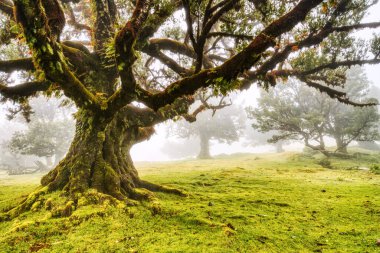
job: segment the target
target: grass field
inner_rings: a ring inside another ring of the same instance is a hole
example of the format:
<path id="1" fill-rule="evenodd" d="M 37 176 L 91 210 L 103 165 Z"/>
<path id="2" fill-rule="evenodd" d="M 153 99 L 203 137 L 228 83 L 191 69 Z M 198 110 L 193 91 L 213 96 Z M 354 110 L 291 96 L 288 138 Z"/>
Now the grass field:
<path id="1" fill-rule="evenodd" d="M 138 163 L 137 167 L 143 179 L 181 189 L 190 195 L 185 197 L 156 193 L 157 201 L 143 203 L 131 207 L 103 205 L 79 207 L 69 218 L 52 218 L 50 212 L 43 209 L 25 214 L 11 221 L 0 223 L 0 252 L 183 252 L 380 252 L 380 247 L 376 245 L 376 240 L 380 238 L 380 176 L 366 170 L 371 164 L 380 162 L 380 155 L 373 154 L 364 158 L 347 160 L 332 159 L 332 169 L 324 168 L 318 164 L 319 159 L 292 153 L 262 155 L 244 154 L 229 156 L 221 156 L 211 160 L 151 163 Z M 0 210 L 16 203 L 38 185 L 40 175 L 7 176 L 0 174 Z M 58 197 L 57 193 L 53 193 L 53 197 Z"/>

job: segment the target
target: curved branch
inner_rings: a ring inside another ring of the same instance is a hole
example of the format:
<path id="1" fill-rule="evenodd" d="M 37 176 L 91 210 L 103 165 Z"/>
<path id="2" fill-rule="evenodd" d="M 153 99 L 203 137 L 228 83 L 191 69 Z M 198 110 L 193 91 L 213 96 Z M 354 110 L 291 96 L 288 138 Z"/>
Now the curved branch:
<path id="1" fill-rule="evenodd" d="M 86 30 L 90 32 L 92 32 L 92 31 L 91 27 L 86 24 L 82 24 L 77 21 L 73 10 L 70 4 L 71 3 L 66 3 L 64 6 L 66 10 L 66 13 L 70 19 L 67 22 L 67 23 L 75 28 L 75 29 L 80 30 Z"/>
<path id="2" fill-rule="evenodd" d="M 177 53 L 182 54 L 191 58 L 195 58 L 196 54 L 194 50 L 189 46 L 185 44 L 175 40 L 163 38 L 159 38 L 161 39 L 153 39 L 149 40 L 149 44 L 144 47 L 145 48 L 156 48 L 160 50 L 167 50 L 172 52 L 173 53 Z"/>
<path id="3" fill-rule="evenodd" d="M 50 87 L 51 83 L 47 81 L 40 82 L 36 81 L 34 82 L 29 82 L 12 86 L 6 86 L 2 84 L 0 84 L 0 94 L 6 98 L 10 99 L 15 100 L 22 97 L 29 97 L 34 95 L 38 92 L 43 91 L 45 91 Z"/>
<path id="4" fill-rule="evenodd" d="M 1 0 L 0 3 L 0 11 L 9 16 L 13 19 L 14 18 L 13 15 L 13 5 L 11 1 L 9 0 Z"/>
<path id="5" fill-rule="evenodd" d="M 265 28 L 247 47 L 220 66 L 212 69 L 204 70 L 190 77 L 188 77 L 173 83 L 166 88 L 163 92 L 147 95 L 146 93 L 139 97 L 140 100 L 148 106 L 156 110 L 164 105 L 172 103 L 176 98 L 193 93 L 198 89 L 202 87 L 209 87 L 218 78 L 222 78 L 228 81 L 234 80 L 241 73 L 250 68 L 259 61 L 263 52 L 269 47 L 275 45 L 274 39 L 280 35 L 289 31 L 300 22 L 304 20 L 309 12 L 311 10 L 321 3 L 323 0 L 302 0 L 291 11 L 278 19 Z"/>
<path id="6" fill-rule="evenodd" d="M 130 44 L 133 45 L 136 50 L 140 50 L 146 46 L 148 40 L 159 28 L 181 5 L 181 0 L 171 0 L 160 3 L 155 6 L 155 11 L 151 14 L 145 16 L 145 22 L 140 22 L 139 32 L 134 34 L 137 38 L 133 39 L 134 43 Z M 135 94 L 137 93 L 141 96 L 145 97 L 150 96 L 148 92 L 140 87 L 135 80 L 131 68 L 126 68 L 125 63 L 128 59 L 128 55 L 127 57 L 120 57 L 117 61 L 118 69 L 121 76 L 123 86 L 114 93 L 108 100 L 108 111 L 115 111 L 123 107 L 135 99 Z M 117 36 L 122 42 L 123 38 L 123 30 L 121 30 Z M 141 11 L 132 13 L 136 17 L 140 16 Z M 120 42 L 119 50 L 123 48 L 123 43 Z M 136 90 L 129 89 L 128 86 L 133 86 Z M 129 76 L 132 83 L 128 84 L 128 76 Z M 125 26 L 130 26 L 130 21 Z M 126 45 L 125 49 L 129 49 L 128 45 Z M 118 52 L 117 52 L 116 56 L 120 56 Z M 116 44 L 116 50 L 117 48 L 117 43 Z"/>
<path id="7" fill-rule="evenodd" d="M 26 58 L 24 59 L 8 60 L 4 61 L 0 61 L 0 71 L 10 73 L 14 71 L 23 70 L 27 71 L 34 70 L 34 66 L 33 63 L 32 58 Z"/>
<path id="8" fill-rule="evenodd" d="M 191 96 L 181 98 L 177 99 L 173 104 L 164 106 L 160 110 L 156 111 L 149 108 L 141 108 L 130 105 L 127 106 L 122 109 L 119 114 L 121 121 L 125 120 L 125 124 L 131 125 L 135 125 L 141 127 L 150 127 L 157 124 L 170 119 L 187 114 L 190 105 L 194 102 L 194 98 Z"/>
<path id="9" fill-rule="evenodd" d="M 207 12 L 206 10 L 205 18 L 202 29 L 201 34 L 198 39 L 197 43 L 193 46 L 197 54 L 197 60 L 195 68 L 195 72 L 199 72 L 201 69 L 203 65 L 204 47 L 206 43 L 207 37 L 207 36 L 216 22 L 226 13 L 230 11 L 235 6 L 239 3 L 239 1 L 233 0 L 227 0 L 220 3 L 223 3 L 221 4 L 219 9 L 215 9 L 216 13 L 210 14 L 215 11 L 213 11 Z M 211 1 L 210 4 L 211 6 Z"/>
<path id="10" fill-rule="evenodd" d="M 133 72 L 133 65 L 137 58 L 135 52 L 135 45 L 142 27 L 147 18 L 150 8 L 150 0 L 138 0 L 131 18 L 117 34 L 115 40 L 116 58 L 117 68 L 121 81 L 121 88 L 111 95 L 107 101 L 109 105 L 108 110 L 109 112 L 113 112 L 127 104 L 133 100 L 139 86 L 136 82 Z"/>
<path id="11" fill-rule="evenodd" d="M 341 102 L 345 104 L 360 107 L 372 106 L 376 106 L 378 104 L 376 103 L 359 103 L 352 101 L 348 98 L 346 93 L 341 91 L 336 90 L 312 81 L 305 78 L 300 78 L 300 80 L 306 83 L 309 87 L 313 87 L 321 92 L 326 94 L 332 98 L 336 99 Z"/>
<path id="12" fill-rule="evenodd" d="M 72 99 L 78 104 L 86 107 L 100 109 L 100 103 L 98 100 L 71 71 L 59 45 L 53 37 L 51 33 L 45 13 L 38 1 L 33 1 L 15 0 L 14 2 L 17 12 L 18 20 L 22 26 L 25 38 L 30 48 L 34 53 L 34 60 L 36 67 L 44 71 L 47 79 L 52 82 L 57 82 L 62 88 L 66 96 Z"/>
<path id="13" fill-rule="evenodd" d="M 144 52 L 155 58 L 159 59 L 161 62 L 165 64 L 178 74 L 183 73 L 181 76 L 187 76 L 195 72 L 189 70 L 182 67 L 175 61 L 159 52 L 158 50 L 167 50 L 173 53 L 181 54 L 186 56 L 190 58 L 196 59 L 197 55 L 193 49 L 189 46 L 184 43 L 175 40 L 162 38 L 158 39 L 150 39 L 148 44 L 141 50 Z M 205 68 L 212 68 L 213 66 L 210 60 L 212 58 L 205 55 L 203 55 Z"/>
<path id="14" fill-rule="evenodd" d="M 169 17 L 177 10 L 182 6 L 181 0 L 170 0 L 168 1 L 160 1 L 159 5 L 156 7 L 154 12 L 147 17 L 146 21 L 140 29 L 136 43 L 136 48 L 139 49 L 145 46 L 146 40 L 154 35 L 154 34 Z"/>
<path id="15" fill-rule="evenodd" d="M 164 64 L 166 65 L 175 72 L 181 76 L 187 76 L 193 73 L 192 71 L 181 66 L 174 60 L 163 53 L 155 47 L 153 46 L 147 46 L 149 47 L 145 47 L 143 51 L 149 55 L 150 56 L 155 58 L 159 60 Z"/>

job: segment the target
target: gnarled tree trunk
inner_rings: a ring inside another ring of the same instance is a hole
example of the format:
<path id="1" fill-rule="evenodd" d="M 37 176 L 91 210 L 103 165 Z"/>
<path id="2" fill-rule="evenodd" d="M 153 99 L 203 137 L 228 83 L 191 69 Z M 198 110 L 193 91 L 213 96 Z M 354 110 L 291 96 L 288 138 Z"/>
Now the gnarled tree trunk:
<path id="1" fill-rule="evenodd" d="M 128 119 L 116 115 L 109 123 L 107 120 L 95 115 L 90 115 L 84 111 L 79 112 L 77 118 L 76 131 L 74 139 L 67 155 L 55 168 L 42 178 L 41 182 L 43 186 L 47 186 L 50 191 L 57 190 L 63 190 L 70 196 L 75 198 L 76 194 L 80 194 L 90 189 L 94 189 L 99 192 L 110 195 L 120 200 L 128 198 L 137 199 L 141 197 L 135 190 L 135 188 L 147 188 L 151 190 L 163 190 L 166 188 L 158 189 L 161 187 L 140 180 L 138 173 L 133 164 L 130 154 L 130 150 L 133 145 L 149 138 L 154 132 L 153 127 L 142 127 L 132 124 L 128 125 Z"/>
<path id="2" fill-rule="evenodd" d="M 71 205 L 76 205 L 82 197 L 97 195 L 101 196 L 98 201 L 109 199 L 114 202 L 113 198 L 130 202 L 128 199 L 148 199 L 152 196 L 148 191 L 158 191 L 185 196 L 182 191 L 148 182 L 140 179 L 131 159 L 130 150 L 134 144 L 149 139 L 154 132 L 153 125 L 186 111 L 193 98 L 189 97 L 177 101 L 171 105 L 158 112 L 145 108 L 139 108 L 132 106 L 126 106 L 112 116 L 105 115 L 100 112 L 98 114 L 88 110 L 80 109 L 76 116 L 77 121 L 74 139 L 66 156 L 56 167 L 41 179 L 42 187 L 28 196 L 25 200 L 6 214 L 7 218 L 14 217 L 27 210 L 32 209 L 35 204 L 48 203 L 44 195 L 49 192 L 61 190 L 67 198 L 69 204 L 59 210 L 57 215 L 70 215 Z M 147 189 L 142 190 L 137 188 Z"/>
<path id="3" fill-rule="evenodd" d="M 336 136 L 335 138 L 336 144 L 337 147 L 336 152 L 347 154 L 348 153 L 347 148 L 347 144 L 343 142 L 341 137 L 340 136 Z"/>

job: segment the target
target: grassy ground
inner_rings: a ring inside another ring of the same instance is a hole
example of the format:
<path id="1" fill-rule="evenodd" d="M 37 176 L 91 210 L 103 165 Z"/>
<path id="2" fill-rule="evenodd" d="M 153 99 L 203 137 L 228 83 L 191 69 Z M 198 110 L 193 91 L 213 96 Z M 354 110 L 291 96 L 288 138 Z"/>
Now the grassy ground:
<path id="1" fill-rule="evenodd" d="M 243 155 L 226 156 L 208 160 L 136 164 L 143 179 L 183 189 L 191 195 L 186 198 L 164 194 L 157 194 L 158 202 L 146 203 L 133 207 L 88 206 L 79 208 L 68 218 L 51 218 L 50 212 L 43 210 L 27 213 L 11 221 L 0 223 L 0 252 L 208 252 L 380 252 L 380 247 L 375 244 L 380 235 L 380 176 L 365 170 L 372 163 L 379 163 L 380 159 L 379 153 L 347 161 L 336 159 L 331 161 L 333 169 L 326 169 L 317 164 L 321 159 L 289 153 L 278 155 Z M 8 176 L 0 175 L 0 210 L 15 203 L 37 186 L 40 175 L 28 176 Z"/>

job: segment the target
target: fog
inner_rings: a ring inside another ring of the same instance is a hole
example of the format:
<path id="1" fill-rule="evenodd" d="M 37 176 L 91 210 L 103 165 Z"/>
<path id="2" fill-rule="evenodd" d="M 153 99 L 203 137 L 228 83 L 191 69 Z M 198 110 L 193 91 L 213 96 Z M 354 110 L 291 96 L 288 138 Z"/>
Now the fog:
<path id="1" fill-rule="evenodd" d="M 174 123 L 170 121 L 159 125 L 155 126 L 155 134 L 149 140 L 136 145 L 131 149 L 131 154 L 134 161 L 165 161 L 174 159 L 170 154 L 164 151 L 164 146 L 171 145 L 178 147 L 183 146 L 190 147 L 192 155 L 186 155 L 181 158 L 194 158 L 199 150 L 196 144 L 200 140 L 195 136 L 191 136 L 187 139 L 179 138 L 170 134 L 170 125 Z M 240 140 L 232 143 L 221 143 L 215 140 L 211 140 L 210 145 L 210 152 L 213 157 L 220 154 L 245 153 L 253 153 L 276 152 L 276 146 L 263 143 L 254 145 L 246 138 L 242 137 Z M 6 108 L 13 106 L 9 104 L 2 104 L 0 110 L 1 110 L 0 121 L 0 142 L 3 143 L 7 141 L 14 132 L 26 129 L 24 122 L 19 119 L 9 121 L 6 117 L 7 112 Z M 260 93 L 260 89 L 253 86 L 248 90 L 232 94 L 238 98 L 234 100 L 234 104 L 244 108 L 249 106 L 254 108 L 257 104 L 257 99 Z M 380 65 L 364 66 L 367 76 L 372 85 L 380 87 Z M 370 14 L 365 18 L 365 22 L 378 21 L 378 13 L 380 13 L 380 4 L 378 3 L 372 10 Z M 303 143 L 297 142 L 289 142 L 284 145 L 285 151 L 299 151 L 303 149 Z M 373 33 L 373 30 L 364 30 L 356 33 L 356 36 L 363 38 L 367 37 Z M 327 145 L 332 145 L 334 141 L 327 139 Z M 248 129 L 251 123 L 248 119 L 245 125 Z"/>

